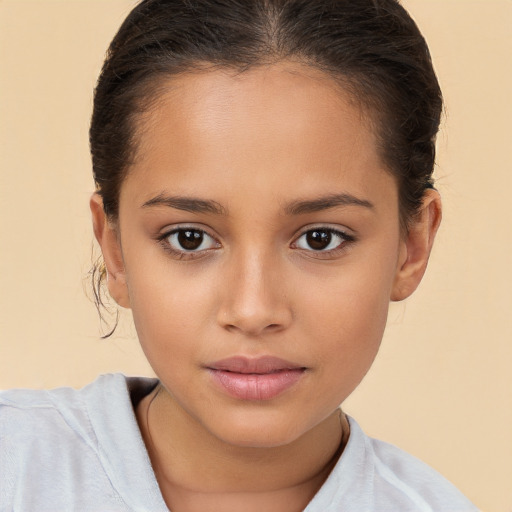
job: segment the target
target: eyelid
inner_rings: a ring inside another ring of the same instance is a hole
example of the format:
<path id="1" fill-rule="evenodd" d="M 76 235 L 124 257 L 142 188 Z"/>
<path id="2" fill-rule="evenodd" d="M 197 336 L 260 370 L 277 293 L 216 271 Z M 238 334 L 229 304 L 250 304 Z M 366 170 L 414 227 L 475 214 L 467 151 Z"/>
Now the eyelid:
<path id="1" fill-rule="evenodd" d="M 171 225 L 161 230 L 159 234 L 155 237 L 165 250 L 178 259 L 200 258 L 210 253 L 214 250 L 223 247 L 217 237 L 210 233 L 210 229 L 190 223 L 184 224 Z M 326 224 L 318 224 L 302 227 L 294 236 L 290 245 L 291 249 L 296 249 L 313 257 L 320 258 L 327 258 L 336 256 L 340 253 L 348 249 L 350 245 L 357 241 L 356 235 L 349 229 L 338 225 L 334 226 Z M 168 241 L 169 237 L 178 232 L 188 230 L 186 229 L 202 233 L 213 240 L 215 246 L 197 250 L 175 249 Z M 340 244 L 336 247 L 328 250 L 322 249 L 317 250 L 298 247 L 297 242 L 301 237 L 314 230 L 329 232 L 341 238 Z"/>
<path id="2" fill-rule="evenodd" d="M 213 235 L 206 228 L 191 224 L 179 224 L 177 225 L 169 226 L 165 228 L 158 234 L 156 238 L 166 251 L 178 259 L 182 259 L 199 258 L 204 256 L 211 251 L 221 247 L 221 245 L 217 237 Z M 214 242 L 214 246 L 198 250 L 191 250 L 181 249 L 173 247 L 169 241 L 169 239 L 172 235 L 182 231 L 187 231 L 187 230 L 199 232 L 208 237 Z"/>
<path id="3" fill-rule="evenodd" d="M 174 233 L 179 231 L 190 230 L 201 232 L 218 241 L 218 237 L 211 233 L 212 230 L 208 227 L 201 224 L 196 224 L 192 222 L 190 223 L 186 223 L 172 224 L 160 229 L 158 235 L 157 233 L 157 238 L 162 238 L 167 237 Z"/>
<path id="4" fill-rule="evenodd" d="M 323 230 L 338 234 L 343 237 L 349 239 L 356 239 L 356 235 L 354 231 L 347 227 L 339 225 L 335 225 L 327 223 L 323 224 L 319 223 L 320 224 L 315 223 L 304 226 L 297 230 L 295 234 L 292 238 L 294 240 L 307 233 L 316 230 Z"/>
<path id="5" fill-rule="evenodd" d="M 312 256 L 319 258 L 333 256 L 345 250 L 353 243 L 357 240 L 355 235 L 349 230 L 339 226 L 326 225 L 319 224 L 321 225 L 312 225 L 303 227 L 298 234 L 295 235 L 291 244 L 292 248 L 297 249 Z M 341 238 L 342 240 L 338 246 L 332 249 L 326 250 L 319 250 L 302 248 L 297 246 L 297 243 L 300 238 L 315 230 L 329 232 Z"/>

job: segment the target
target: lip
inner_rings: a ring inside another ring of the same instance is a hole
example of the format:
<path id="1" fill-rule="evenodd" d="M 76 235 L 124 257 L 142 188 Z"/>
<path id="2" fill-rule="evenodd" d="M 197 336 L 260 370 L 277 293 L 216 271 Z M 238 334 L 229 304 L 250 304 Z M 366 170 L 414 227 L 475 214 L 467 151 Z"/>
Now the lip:
<path id="1" fill-rule="evenodd" d="M 205 365 L 215 385 L 230 396 L 239 399 L 256 401 L 269 400 L 278 396 L 296 384 L 303 376 L 307 368 L 291 362 L 272 356 L 264 356 L 257 358 L 249 358 L 241 356 L 236 356 Z"/>

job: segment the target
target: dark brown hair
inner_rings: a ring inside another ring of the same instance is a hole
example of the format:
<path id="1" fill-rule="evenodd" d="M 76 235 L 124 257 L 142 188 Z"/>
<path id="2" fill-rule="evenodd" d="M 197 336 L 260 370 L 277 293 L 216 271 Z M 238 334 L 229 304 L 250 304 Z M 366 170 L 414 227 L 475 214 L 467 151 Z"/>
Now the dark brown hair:
<path id="1" fill-rule="evenodd" d="M 432 187 L 432 175 L 435 159 L 435 139 L 439 126 L 442 109 L 442 97 L 426 43 L 414 21 L 397 0 L 143 0 L 129 14 L 111 43 L 95 92 L 90 138 L 94 177 L 98 193 L 102 196 L 105 212 L 113 220 L 117 219 L 119 190 L 136 152 L 137 133 L 135 128 L 137 117 L 148 107 L 163 79 L 199 67 L 209 66 L 231 68 L 241 72 L 252 67 L 285 60 L 294 60 L 324 71 L 343 86 L 362 105 L 366 106 L 375 125 L 382 159 L 388 170 L 397 178 L 401 224 L 405 230 L 418 210 L 426 189 Z M 99 287 L 103 274 L 97 272 Z"/>

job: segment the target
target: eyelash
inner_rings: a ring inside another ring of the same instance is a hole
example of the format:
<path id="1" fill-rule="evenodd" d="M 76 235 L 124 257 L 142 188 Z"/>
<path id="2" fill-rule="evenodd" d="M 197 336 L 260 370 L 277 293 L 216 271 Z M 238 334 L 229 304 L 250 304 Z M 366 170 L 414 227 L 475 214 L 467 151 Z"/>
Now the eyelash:
<path id="1" fill-rule="evenodd" d="M 175 228 L 160 235 L 157 239 L 164 249 L 175 258 L 180 260 L 195 259 L 203 257 L 212 250 L 221 247 L 220 243 L 212 236 L 202 229 L 189 226 Z M 334 257 L 345 250 L 350 245 L 356 241 L 356 237 L 338 229 L 322 226 L 312 227 L 300 233 L 294 240 L 291 247 L 302 251 L 313 257 L 320 259 Z M 215 247 L 210 247 L 200 250 L 195 249 L 191 250 L 184 249 L 177 249 L 172 246 L 169 240 L 173 235 L 177 235 L 187 231 L 200 234 L 203 238 L 199 247 L 204 243 L 204 237 L 210 238 L 214 243 Z M 321 249 L 316 250 L 312 248 L 309 249 L 298 247 L 297 244 L 300 239 L 314 232 L 325 233 L 338 237 L 341 241 L 337 246 L 329 250 Z"/>
<path id="2" fill-rule="evenodd" d="M 350 245 L 356 241 L 356 237 L 338 229 L 322 226 L 311 227 L 301 233 L 295 240 L 291 246 L 308 253 L 309 256 L 321 259 L 324 258 L 330 258 L 338 256 L 342 252 L 346 250 Z M 329 233 L 327 234 L 337 236 L 340 240 L 339 244 L 335 247 L 327 250 L 323 249 L 316 250 L 312 248 L 308 249 L 297 247 L 298 241 L 302 238 L 314 232 Z"/>
<path id="3" fill-rule="evenodd" d="M 160 244 L 163 246 L 164 250 L 171 254 L 175 259 L 183 260 L 197 258 L 207 255 L 206 253 L 220 246 L 220 245 L 213 236 L 209 235 L 205 230 L 199 228 L 187 226 L 183 226 L 164 233 L 157 238 Z M 198 233 L 204 237 L 207 237 L 214 241 L 216 246 L 198 251 L 198 250 L 175 249 L 168 240 L 174 235 L 188 231 L 191 232 Z"/>

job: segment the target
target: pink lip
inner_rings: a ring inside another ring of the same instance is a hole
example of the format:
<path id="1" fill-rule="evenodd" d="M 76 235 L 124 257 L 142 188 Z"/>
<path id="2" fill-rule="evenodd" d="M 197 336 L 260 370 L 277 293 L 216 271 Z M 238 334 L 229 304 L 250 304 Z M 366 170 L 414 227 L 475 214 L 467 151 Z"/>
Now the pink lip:
<path id="1" fill-rule="evenodd" d="M 206 366 L 215 384 L 231 396 L 243 400 L 268 400 L 276 397 L 297 383 L 303 375 L 306 368 L 282 359 L 271 356 L 265 356 L 254 359 L 239 356 L 221 360 Z"/>

